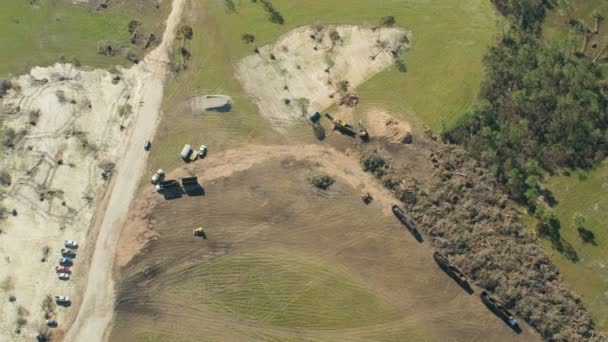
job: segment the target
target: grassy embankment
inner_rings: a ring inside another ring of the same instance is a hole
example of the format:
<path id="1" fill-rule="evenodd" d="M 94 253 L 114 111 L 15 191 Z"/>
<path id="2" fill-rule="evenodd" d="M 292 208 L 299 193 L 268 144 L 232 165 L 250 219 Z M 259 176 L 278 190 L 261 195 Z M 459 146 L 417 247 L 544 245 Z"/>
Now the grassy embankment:
<path id="1" fill-rule="evenodd" d="M 257 107 L 249 100 L 234 76 L 233 66 L 242 58 L 253 52 L 253 45 L 242 43 L 241 36 L 245 33 L 255 34 L 255 45 L 260 46 L 272 42 L 280 35 L 297 26 L 311 24 L 359 24 L 371 26 L 377 25 L 381 17 L 394 14 L 398 25 L 413 31 L 412 47 L 405 57 L 409 72 L 401 73 L 393 67 L 381 73 L 359 87 L 358 91 L 361 97 L 359 112 L 371 107 L 383 107 L 405 119 L 424 122 L 436 130 L 440 129 L 442 119 L 449 125 L 457 120 L 475 100 L 482 74 L 481 59 L 487 47 L 493 43 L 496 32 L 498 18 L 489 2 L 484 0 L 371 2 L 366 0 L 338 1 L 311 0 L 304 3 L 285 0 L 273 0 L 273 4 L 286 20 L 284 26 L 271 23 L 260 4 L 241 0 L 234 13 L 227 10 L 221 1 L 189 1 L 186 22 L 192 25 L 195 37 L 185 45 L 192 55 L 187 69 L 167 84 L 164 105 L 164 114 L 149 165 L 149 172 L 159 167 L 170 169 L 180 164 L 178 154 L 184 143 L 207 144 L 212 152 L 253 141 L 266 142 L 314 141 L 308 125 L 290 131 L 289 138 L 270 129 L 268 122 L 260 115 Z M 230 95 L 236 103 L 231 113 L 209 113 L 198 115 L 192 113 L 187 103 L 188 97 L 218 93 Z"/>
<path id="2" fill-rule="evenodd" d="M 142 50 L 134 47 L 130 42 L 130 36 L 127 27 L 130 20 L 136 19 L 142 23 L 141 32 L 154 32 L 160 36 L 164 27 L 164 21 L 171 4 L 166 0 L 158 10 L 148 1 L 112 1 L 108 8 L 97 12 L 84 5 L 75 5 L 69 0 L 37 1 L 31 6 L 30 1 L 16 0 L 2 0 L 0 4 L 0 43 L 2 50 L 0 57 L 0 78 L 25 73 L 32 67 L 49 65 L 59 61 L 62 55 L 67 62 L 77 58 L 83 65 L 106 68 L 119 64 L 127 66 L 131 63 L 122 56 L 108 57 L 98 54 L 98 46 L 105 41 L 116 46 L 127 47 L 142 55 Z"/>
<path id="3" fill-rule="evenodd" d="M 546 185 L 553 193 L 557 201 L 556 211 L 561 223 L 560 235 L 573 246 L 581 260 L 574 263 L 559 253 L 552 251 L 551 244 L 547 242 L 543 244 L 562 273 L 565 281 L 576 293 L 580 294 L 598 326 L 604 330 L 608 329 L 608 232 L 605 225 L 608 220 L 608 161 L 605 161 L 592 170 L 574 172 L 569 176 L 552 176 Z M 546 20 L 543 30 L 547 42 L 552 43 L 570 33 L 576 36 L 576 47 L 582 46 L 582 34 L 573 34 L 568 25 L 569 18 L 581 19 L 593 30 L 592 14 L 595 9 L 606 18 L 608 14 L 608 5 L 605 1 L 591 0 L 583 1 L 570 1 L 568 7 L 561 7 L 552 12 Z M 580 239 L 573 217 L 578 213 L 585 218 L 585 227 L 594 233 L 596 244 L 585 243 Z M 596 48 L 588 46 L 587 55 L 593 58 L 606 42 L 608 35 L 608 26 L 605 21 L 601 24 L 599 34 L 591 41 L 599 43 Z"/>

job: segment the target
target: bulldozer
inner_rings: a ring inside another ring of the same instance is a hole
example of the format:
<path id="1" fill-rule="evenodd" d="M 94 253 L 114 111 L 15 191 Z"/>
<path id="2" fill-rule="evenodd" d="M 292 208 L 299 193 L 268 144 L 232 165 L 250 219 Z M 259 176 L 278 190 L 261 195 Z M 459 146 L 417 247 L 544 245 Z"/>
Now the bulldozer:
<path id="1" fill-rule="evenodd" d="M 199 227 L 195 229 L 194 230 L 193 232 L 195 237 L 201 237 L 205 239 L 206 239 L 206 235 L 204 231 L 203 227 Z"/>
<path id="2" fill-rule="evenodd" d="M 325 115 L 333 124 L 335 129 L 339 131 L 343 134 L 353 137 L 357 135 L 357 133 L 353 127 L 342 120 L 333 118 L 329 113 L 325 113 Z"/>

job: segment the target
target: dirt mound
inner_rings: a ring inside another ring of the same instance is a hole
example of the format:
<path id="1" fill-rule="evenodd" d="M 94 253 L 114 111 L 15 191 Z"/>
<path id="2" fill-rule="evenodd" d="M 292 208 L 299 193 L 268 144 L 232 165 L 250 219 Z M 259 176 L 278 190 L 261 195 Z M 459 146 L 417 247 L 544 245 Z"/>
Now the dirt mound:
<path id="1" fill-rule="evenodd" d="M 374 137 L 381 137 L 392 143 L 408 144 L 412 143 L 413 139 L 411 127 L 408 123 L 399 121 L 385 112 L 378 110 L 367 112 L 366 119 L 367 127 L 371 136 Z"/>

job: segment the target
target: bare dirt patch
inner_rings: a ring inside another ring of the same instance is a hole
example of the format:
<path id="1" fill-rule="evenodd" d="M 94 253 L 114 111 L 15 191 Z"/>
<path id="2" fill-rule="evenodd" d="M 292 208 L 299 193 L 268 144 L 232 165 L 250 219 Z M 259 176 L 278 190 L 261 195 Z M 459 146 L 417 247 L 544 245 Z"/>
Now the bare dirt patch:
<path id="1" fill-rule="evenodd" d="M 237 76 L 247 93 L 258 106 L 261 113 L 267 117 L 275 127 L 284 127 L 300 119 L 310 111 L 319 111 L 344 100 L 352 90 L 375 74 L 390 66 L 409 47 L 410 33 L 402 29 L 394 28 L 380 28 L 375 30 L 358 26 L 326 26 L 317 25 L 300 27 L 290 31 L 281 37 L 273 44 L 260 47 L 257 52 L 243 59 L 237 66 Z"/>
<path id="2" fill-rule="evenodd" d="M 299 146 L 252 146 L 245 149 L 227 151 L 215 159 L 203 160 L 170 173 L 169 178 L 195 174 L 205 189 L 205 195 L 167 201 L 151 190 L 141 196 L 136 218 L 125 227 L 124 233 L 151 232 L 156 236 L 131 261 L 123 254 L 116 320 L 111 337 L 112 341 L 128 341 L 140 338 L 196 341 L 202 336 L 219 340 L 309 339 L 314 340 L 379 340 L 389 337 L 395 340 L 441 340 L 447 338 L 475 341 L 488 340 L 505 341 L 521 339 L 485 308 L 476 296 L 469 296 L 436 267 L 427 246 L 418 244 L 407 234 L 390 213 L 392 195 L 362 172 L 357 160 L 332 149 L 315 145 Z M 328 192 L 309 185 L 309 176 L 318 173 L 328 174 L 337 180 Z M 369 206 L 360 201 L 362 191 L 371 191 L 375 199 Z M 205 227 L 206 238 L 194 238 L 192 231 L 199 226 Z M 536 335 L 525 331 L 526 340 L 537 340 Z"/>
<path id="3" fill-rule="evenodd" d="M 413 141 L 412 129 L 409 123 L 397 120 L 389 114 L 381 110 L 370 110 L 365 114 L 367 127 L 371 136 L 385 139 L 389 142 L 394 143 L 409 144 Z"/>

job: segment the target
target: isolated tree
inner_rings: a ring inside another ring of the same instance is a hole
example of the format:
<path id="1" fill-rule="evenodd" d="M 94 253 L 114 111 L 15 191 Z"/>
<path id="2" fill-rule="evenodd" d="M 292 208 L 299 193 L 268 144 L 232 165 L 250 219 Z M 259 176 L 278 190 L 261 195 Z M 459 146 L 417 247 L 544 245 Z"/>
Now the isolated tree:
<path id="1" fill-rule="evenodd" d="M 242 35 L 242 41 L 245 43 L 253 43 L 255 40 L 255 36 L 252 34 L 246 33 Z"/>
<path id="2" fill-rule="evenodd" d="M 376 30 L 383 27 L 391 27 L 395 25 L 396 24 L 396 20 L 394 16 L 385 16 L 380 19 L 380 24 L 372 29 L 375 30 Z"/>
<path id="3" fill-rule="evenodd" d="M 187 25 L 183 25 L 178 29 L 177 34 L 177 36 L 182 39 L 182 41 L 181 48 L 179 49 L 181 60 L 181 66 L 178 66 L 177 69 L 181 69 L 185 68 L 185 61 L 187 57 L 191 57 L 189 51 L 185 48 L 185 44 L 186 40 L 191 40 L 193 37 L 193 30 L 191 26 Z"/>
<path id="4" fill-rule="evenodd" d="M 404 60 L 402 59 L 397 59 L 395 62 L 395 66 L 397 67 L 398 71 L 403 73 L 407 71 L 407 66 Z"/>

